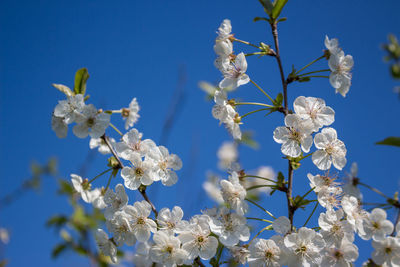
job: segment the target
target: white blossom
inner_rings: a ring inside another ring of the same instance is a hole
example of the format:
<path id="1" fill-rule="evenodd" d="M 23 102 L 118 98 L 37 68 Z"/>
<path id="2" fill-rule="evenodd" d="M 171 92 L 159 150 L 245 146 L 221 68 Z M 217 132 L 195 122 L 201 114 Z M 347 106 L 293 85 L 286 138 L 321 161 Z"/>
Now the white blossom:
<path id="1" fill-rule="evenodd" d="M 157 218 L 157 222 L 161 230 L 166 230 L 171 232 L 172 233 L 180 233 L 186 229 L 188 225 L 188 221 L 182 220 L 183 216 L 183 210 L 178 206 L 176 206 L 171 210 L 167 208 L 164 208 L 159 211 Z"/>
<path id="2" fill-rule="evenodd" d="M 342 199 L 341 204 L 342 208 L 346 214 L 346 218 L 348 222 L 354 226 L 360 236 L 365 235 L 364 224 L 364 220 L 368 215 L 365 210 L 361 209 L 361 208 L 357 199 L 358 198 L 352 197 L 354 196 L 345 195 Z"/>
<path id="3" fill-rule="evenodd" d="M 128 197 L 122 184 L 117 184 L 115 188 L 115 192 L 111 189 L 109 188 L 106 192 L 104 197 L 104 201 L 107 206 L 105 210 L 104 214 L 107 219 L 111 219 L 116 212 L 119 211 L 123 210 L 123 208 L 127 205 L 128 201 Z"/>
<path id="4" fill-rule="evenodd" d="M 129 217 L 130 226 L 136 238 L 140 242 L 146 242 L 150 238 L 151 232 L 155 233 L 157 230 L 157 225 L 152 219 L 148 218 L 151 212 L 151 205 L 144 200 L 140 202 L 135 202 L 133 206 L 128 205 L 124 207 L 124 211 Z"/>
<path id="5" fill-rule="evenodd" d="M 303 266 L 319 266 L 322 260 L 320 252 L 325 247 L 325 243 L 321 235 L 313 230 L 301 226 L 297 233 L 292 233 L 288 235 L 284 238 L 284 244 L 291 252 L 295 254 L 295 257 L 289 261 L 288 266 L 290 267 L 295 266 L 299 266 L 299 262 Z"/>
<path id="6" fill-rule="evenodd" d="M 334 122 L 334 117 L 335 113 L 333 109 L 325 105 L 325 101 L 321 98 L 298 96 L 294 102 L 293 106 L 296 113 L 301 119 L 311 121 L 313 127 L 313 131 L 316 132 L 323 126 L 328 126 Z"/>
<path id="7" fill-rule="evenodd" d="M 277 267 L 281 266 L 280 261 L 281 251 L 278 245 L 274 241 L 270 239 L 267 240 L 258 238 L 253 241 L 249 247 L 250 255 L 248 261 L 250 267 Z"/>
<path id="8" fill-rule="evenodd" d="M 73 95 L 68 97 L 67 100 L 65 100 L 59 101 L 58 105 L 55 107 L 53 115 L 60 118 L 63 118 L 63 120 L 66 124 L 70 124 L 76 121 L 77 117 L 83 110 L 85 106 L 84 100 L 84 96 L 81 94 L 76 94 L 78 95 Z"/>
<path id="9" fill-rule="evenodd" d="M 357 246 L 351 243 L 346 240 L 343 240 L 339 246 L 335 247 L 325 248 L 323 258 L 321 264 L 321 266 L 348 267 L 351 267 L 358 257 L 358 255 L 359 255 Z"/>
<path id="10" fill-rule="evenodd" d="M 159 231 L 154 234 L 153 239 L 155 243 L 150 250 L 151 259 L 155 262 L 163 264 L 163 266 L 168 267 L 175 267 L 182 264 L 186 259 L 188 255 L 186 251 L 180 248 L 181 244 L 180 240 L 178 238 L 163 231 Z"/>
<path id="11" fill-rule="evenodd" d="M 273 137 L 276 143 L 282 144 L 281 150 L 284 155 L 296 158 L 301 155 L 301 150 L 307 153 L 309 152 L 313 142 L 312 136 L 310 135 L 312 131 L 312 126 L 310 122 L 302 120 L 298 115 L 294 114 L 288 114 L 285 118 L 285 123 L 286 127 L 277 127 L 274 132 Z"/>
<path id="12" fill-rule="evenodd" d="M 92 203 L 92 201 L 96 198 L 96 194 L 94 191 L 90 190 L 91 188 L 91 186 L 86 178 L 84 181 L 81 176 L 75 174 L 71 174 L 71 180 L 74 188 L 77 193 L 79 193 L 83 200 L 87 203 Z"/>
<path id="13" fill-rule="evenodd" d="M 351 55 L 344 55 L 344 51 L 338 51 L 338 52 L 331 54 L 328 63 L 330 70 L 331 68 L 331 73 L 329 77 L 330 84 L 336 89 L 336 93 L 340 93 L 344 98 L 348 92 L 351 85 L 352 74 L 351 73 L 354 63 L 353 59 Z"/>
<path id="14" fill-rule="evenodd" d="M 372 247 L 375 249 L 371 255 L 372 259 L 376 264 L 381 265 L 385 264 L 390 267 L 400 266 L 400 243 L 399 239 L 395 237 L 390 236 L 383 239 L 385 240 L 379 241 L 372 241 Z"/>
<path id="15" fill-rule="evenodd" d="M 236 263 L 244 265 L 247 261 L 249 256 L 250 256 L 250 251 L 244 246 L 232 246 L 234 247 L 229 247 L 229 251 L 231 255 Z"/>
<path id="16" fill-rule="evenodd" d="M 338 39 L 335 38 L 329 39 L 327 35 L 325 37 L 325 42 L 324 42 L 326 47 L 329 51 L 331 53 L 335 53 L 339 50 L 342 50 L 339 47 Z"/>
<path id="17" fill-rule="evenodd" d="M 134 167 L 129 167 L 125 166 L 121 171 L 121 175 L 124 180 L 124 185 L 129 189 L 134 190 L 138 189 L 141 184 L 147 186 L 153 183 L 155 178 L 153 170 L 154 168 L 154 163 L 152 160 L 146 159 L 142 161 L 141 157 L 135 153 L 130 155 L 130 160 Z"/>
<path id="18" fill-rule="evenodd" d="M 155 142 L 149 139 L 142 140 L 143 134 L 138 131 L 138 130 L 134 128 L 122 136 L 122 142 L 116 143 L 115 148 L 117 152 L 120 157 L 126 160 L 130 160 L 130 159 L 133 154 L 137 154 L 141 157 L 145 156 L 152 148 L 156 147 Z"/>
<path id="19" fill-rule="evenodd" d="M 343 186 L 343 191 L 347 194 L 355 197 L 359 200 L 362 200 L 362 194 L 360 190 L 357 186 L 359 182 L 358 173 L 358 166 L 356 162 L 353 162 L 351 166 L 351 170 L 349 174 L 348 172 L 344 178 L 345 183 Z"/>
<path id="20" fill-rule="evenodd" d="M 285 216 L 281 216 L 273 221 L 272 226 L 274 231 L 280 234 L 284 235 L 288 233 L 291 229 L 291 227 L 290 220 Z"/>
<path id="21" fill-rule="evenodd" d="M 95 232 L 95 237 L 98 248 L 102 254 L 106 255 L 104 256 L 109 256 L 112 262 L 115 263 L 117 262 L 117 258 L 116 253 L 117 255 L 117 249 L 115 245 L 109 239 L 107 234 L 101 229 L 97 229 L 96 234 Z"/>
<path id="22" fill-rule="evenodd" d="M 193 261 L 198 256 L 204 260 L 208 260 L 215 256 L 218 245 L 218 240 L 214 236 L 210 236 L 211 232 L 208 223 L 208 219 L 199 219 L 195 217 L 190 222 L 185 231 L 181 232 L 178 237 L 182 243 L 182 247 L 188 254 L 188 258 L 189 262 Z"/>
<path id="23" fill-rule="evenodd" d="M 134 233 L 131 227 L 130 222 L 130 217 L 124 212 L 117 212 L 113 217 L 111 220 L 107 220 L 106 222 L 107 228 L 110 232 L 114 234 L 113 237 L 114 242 L 119 246 L 121 246 L 126 243 L 129 246 L 133 246 L 136 242 L 135 234 Z"/>
<path id="24" fill-rule="evenodd" d="M 133 256 L 132 261 L 136 267 L 151 267 L 153 266 L 153 262 L 151 259 L 150 254 L 150 250 L 154 242 L 150 241 L 146 241 L 148 242 L 138 243 L 135 253 Z"/>
<path id="25" fill-rule="evenodd" d="M 65 123 L 63 118 L 57 117 L 53 115 L 52 114 L 52 118 L 51 125 L 52 129 L 56 134 L 58 138 L 65 138 L 67 135 L 68 129 L 68 125 Z"/>
<path id="26" fill-rule="evenodd" d="M 229 182 L 228 180 L 223 180 L 220 182 L 222 194 L 222 196 L 225 202 L 229 204 L 230 207 L 236 211 L 239 215 L 243 215 L 247 212 L 248 206 L 245 200 L 246 195 L 246 191 L 240 183 L 239 181 L 238 174 L 237 172 L 233 172 L 229 178 Z"/>
<path id="27" fill-rule="evenodd" d="M 249 76 L 245 73 L 247 69 L 247 62 L 244 53 L 240 53 L 236 56 L 235 60 L 230 63 L 226 68 L 222 69 L 222 72 L 224 76 L 224 79 L 219 83 L 219 87 L 222 88 L 229 88 L 234 89 L 242 85 L 246 84 L 251 81 L 250 80 Z"/>
<path id="28" fill-rule="evenodd" d="M 93 138 L 98 138 L 104 134 L 107 127 L 108 127 L 110 120 L 110 114 L 104 113 L 105 112 L 100 112 L 91 104 L 90 104 L 83 107 L 82 111 L 83 112 L 76 116 L 75 120 L 77 124 L 73 128 L 73 132 L 76 136 L 80 138 L 84 138 L 89 135 Z"/>
<path id="29" fill-rule="evenodd" d="M 230 247 L 236 245 L 240 241 L 248 241 L 250 236 L 250 232 L 248 227 L 246 224 L 246 218 L 236 213 L 231 213 L 227 208 L 223 207 L 218 210 L 214 209 L 209 210 L 205 213 L 210 216 L 210 228 L 212 232 L 219 236 L 219 241 L 224 245 Z"/>
<path id="30" fill-rule="evenodd" d="M 154 162 L 153 175 L 154 175 L 152 179 L 155 181 L 160 180 L 164 184 L 162 185 L 170 186 L 176 183 L 178 179 L 178 177 L 174 171 L 175 170 L 180 170 L 182 167 L 182 161 L 177 155 L 173 154 L 169 154 L 168 149 L 162 145 L 157 147 L 153 147 L 149 152 L 149 156 Z"/>
<path id="31" fill-rule="evenodd" d="M 345 145 L 342 141 L 337 139 L 337 133 L 335 129 L 329 127 L 322 129 L 321 133 L 315 134 L 314 141 L 315 145 L 319 150 L 315 151 L 312 155 L 312 161 L 318 168 L 322 170 L 326 170 L 330 168 L 332 164 L 340 171 L 345 166 L 347 161 L 345 156 L 347 151 Z"/>
<path id="32" fill-rule="evenodd" d="M 334 246 L 340 246 L 342 240 L 346 240 L 351 243 L 354 241 L 354 226 L 350 224 L 347 220 L 343 219 L 344 212 L 341 209 L 329 214 L 327 213 L 321 213 L 318 220 L 319 227 L 321 228 L 320 232 L 323 237 L 327 247 Z"/>
<path id="33" fill-rule="evenodd" d="M 375 241 L 381 241 L 385 239 L 387 235 L 390 235 L 393 231 L 394 227 L 391 221 L 387 220 L 387 216 L 386 211 L 380 208 L 374 208 L 371 212 L 364 220 L 364 228 L 365 234 L 362 234 L 359 236 L 365 240 L 368 240 L 372 238 Z"/>
<path id="34" fill-rule="evenodd" d="M 207 172 L 207 179 L 203 184 L 203 188 L 206 192 L 209 197 L 213 200 L 219 204 L 225 203 L 224 202 L 220 188 L 220 184 L 221 178 L 217 175 L 211 172 Z"/>
<path id="35" fill-rule="evenodd" d="M 136 123 L 140 116 L 138 113 L 140 109 L 140 107 L 136 99 L 134 97 L 130 103 L 128 108 L 123 108 L 122 111 L 122 116 L 125 121 L 125 129 L 127 130 L 131 127 L 133 127 L 134 123 Z"/>
<path id="36" fill-rule="evenodd" d="M 218 165 L 218 166 L 221 170 L 225 170 L 229 168 L 230 168 L 231 164 L 237 161 L 238 157 L 238 153 L 237 144 L 233 142 L 224 142 L 219 148 L 217 152 L 217 156 L 219 160 Z"/>

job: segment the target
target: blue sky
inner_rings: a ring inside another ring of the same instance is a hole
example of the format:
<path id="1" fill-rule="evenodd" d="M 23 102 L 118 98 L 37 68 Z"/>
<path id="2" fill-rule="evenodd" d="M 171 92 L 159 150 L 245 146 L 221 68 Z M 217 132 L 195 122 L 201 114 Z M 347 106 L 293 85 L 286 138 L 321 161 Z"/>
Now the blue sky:
<path id="1" fill-rule="evenodd" d="M 159 140 L 163 123 L 179 78 L 179 70 L 183 69 L 186 76 L 184 101 L 173 126 L 167 146 L 171 152 L 179 155 L 183 159 L 184 167 L 178 174 L 181 178 L 175 187 L 151 189 L 149 194 L 159 208 L 181 205 L 188 215 L 197 213 L 206 207 L 212 207 L 201 188 L 207 170 L 216 169 L 216 151 L 219 145 L 230 137 L 211 115 L 212 103 L 206 101 L 197 84 L 200 80 L 218 82 L 222 76 L 213 66 L 214 54 L 212 49 L 217 29 L 223 19 L 230 18 L 235 36 L 243 40 L 273 44 L 270 28 L 263 22 L 252 22 L 253 17 L 265 15 L 258 1 L 95 1 L 18 1 L 2 0 L 0 4 L 0 149 L 0 196 L 18 187 L 29 174 L 29 163 L 34 160 L 43 163 L 53 156 L 58 157 L 60 173 L 66 178 L 77 170 L 87 156 L 89 139 L 79 139 L 73 136 L 71 131 L 66 139 L 58 139 L 50 128 L 51 113 L 58 101 L 65 97 L 50 85 L 58 82 L 72 87 L 75 70 L 86 66 L 91 76 L 88 82 L 88 93 L 96 107 L 116 109 L 127 105 L 134 96 L 141 104 L 140 119 L 136 127 L 148 138 Z M 334 127 L 347 147 L 348 171 L 352 161 L 358 162 L 362 180 L 392 195 L 399 188 L 398 149 L 373 145 L 377 141 L 400 132 L 399 118 L 400 104 L 392 89 L 396 84 L 389 75 L 388 66 L 382 60 L 384 53 L 380 47 L 390 33 L 400 36 L 398 21 L 399 1 L 289 1 L 282 14 L 289 19 L 279 25 L 282 60 L 287 75 L 292 65 L 300 67 L 322 54 L 324 35 L 338 38 L 344 51 L 354 57 L 353 84 L 346 99 L 336 94 L 326 79 L 316 79 L 309 83 L 293 84 L 289 86 L 289 103 L 299 95 L 321 97 L 336 111 Z M 40 194 L 29 193 L 10 206 L 1 210 L 0 225 L 11 230 L 11 242 L 0 252 L 10 260 L 9 266 L 23 266 L 33 262 L 42 266 L 87 266 L 87 260 L 71 253 L 56 261 L 51 260 L 50 251 L 58 239 L 58 235 L 44 227 L 46 219 L 54 214 L 68 211 L 69 207 L 65 200 L 56 195 L 56 182 L 46 178 Z M 277 171 L 286 172 L 287 163 L 280 153 L 280 146 L 272 140 L 272 131 L 284 123 L 279 113 L 267 117 L 257 114 L 244 121 L 243 129 L 253 130 L 261 148 L 255 151 L 245 147 L 241 148 L 241 161 L 245 169 L 251 170 L 263 165 L 270 165 Z M 271 57 L 258 58 L 248 58 L 248 75 L 275 97 L 281 89 L 276 63 Z M 295 193 L 300 195 L 308 190 L 307 172 L 318 172 L 309 159 L 294 175 Z M 266 101 L 253 85 L 249 84 L 239 88 L 232 96 L 249 101 Z M 279 215 L 286 215 L 284 197 L 278 193 L 271 198 L 265 198 L 264 205 Z M 89 178 L 104 170 L 104 157 L 98 155 L 89 169 Z M 361 246 L 360 260 L 366 259 L 371 252 L 365 242 Z M 253 52 L 251 48 L 235 43 L 235 52 Z M 383 200 L 363 190 L 365 197 L 370 203 Z M 299 211 L 295 218 L 301 226 L 308 213 Z M 326 68 L 326 61 L 321 61 L 315 68 Z M 138 197 L 135 192 L 130 192 L 131 199 Z M 250 108 L 242 108 L 239 112 L 246 113 Z M 116 116 L 113 122 L 122 126 Z M 109 128 L 108 133 L 116 136 Z"/>

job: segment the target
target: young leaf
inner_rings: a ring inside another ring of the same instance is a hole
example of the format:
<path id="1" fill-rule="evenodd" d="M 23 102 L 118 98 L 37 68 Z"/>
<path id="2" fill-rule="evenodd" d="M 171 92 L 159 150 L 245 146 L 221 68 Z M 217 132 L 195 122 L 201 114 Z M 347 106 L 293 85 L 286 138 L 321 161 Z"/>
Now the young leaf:
<path id="1" fill-rule="evenodd" d="M 400 147 L 400 137 L 389 137 L 385 139 L 376 143 L 376 144 L 380 145 L 384 145 L 395 146 Z"/>
<path id="2" fill-rule="evenodd" d="M 73 94 L 73 93 L 70 88 L 64 85 L 60 84 L 54 84 L 54 83 L 51 85 L 63 93 L 68 97 L 72 96 Z"/>
<path id="3" fill-rule="evenodd" d="M 265 12 L 271 17 L 272 17 L 272 12 L 274 7 L 271 1 L 269 0 L 259 0 L 259 1 L 264 8 Z"/>
<path id="4" fill-rule="evenodd" d="M 283 8 L 286 4 L 289 1 L 287 0 L 276 0 L 274 4 L 274 6 L 272 12 L 272 19 L 274 20 L 278 18 Z"/>
<path id="5" fill-rule="evenodd" d="M 86 90 L 86 83 L 89 77 L 88 70 L 85 68 L 80 68 L 76 73 L 75 77 L 74 90 L 75 94 L 80 94 L 84 95 Z"/>

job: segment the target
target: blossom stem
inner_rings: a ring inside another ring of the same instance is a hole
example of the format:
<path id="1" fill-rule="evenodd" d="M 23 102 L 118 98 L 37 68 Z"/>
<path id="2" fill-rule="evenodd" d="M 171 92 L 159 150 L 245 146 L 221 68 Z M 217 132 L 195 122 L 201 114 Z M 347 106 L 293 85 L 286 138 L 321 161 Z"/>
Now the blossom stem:
<path id="1" fill-rule="evenodd" d="M 313 209 L 311 213 L 304 224 L 303 227 L 306 227 L 307 223 L 308 223 L 312 216 L 315 212 L 319 204 L 317 201 L 316 204 Z"/>
<path id="2" fill-rule="evenodd" d="M 251 111 L 239 117 L 241 118 L 241 119 L 247 116 L 260 111 L 268 110 L 271 108 L 261 108 L 263 109 L 259 109 L 257 110 Z"/>
<path id="3" fill-rule="evenodd" d="M 295 206 L 296 208 L 298 204 L 299 205 L 304 198 L 310 193 L 313 191 L 314 191 L 315 187 L 313 187 L 305 193 L 295 204 Z"/>
<path id="4" fill-rule="evenodd" d="M 247 198 L 245 198 L 245 200 L 253 204 L 264 211 L 265 212 L 273 218 L 276 219 L 276 217 L 271 213 L 267 210 L 255 202 Z"/>
<path id="5" fill-rule="evenodd" d="M 260 49 L 260 47 L 249 42 L 245 41 L 235 38 L 232 40 L 235 41 L 251 46 L 254 47 L 258 49 Z"/>
<path id="6" fill-rule="evenodd" d="M 91 183 L 99 177 L 113 169 L 114 168 L 110 168 L 102 172 L 93 178 L 88 182 L 90 184 Z"/>
<path id="7" fill-rule="evenodd" d="M 329 76 L 318 75 L 314 75 L 312 76 L 306 76 L 304 77 L 315 78 L 329 78 Z"/>
<path id="8" fill-rule="evenodd" d="M 116 159 L 119 165 L 119 166 L 121 170 L 124 166 L 121 160 L 115 151 L 113 147 L 109 141 L 107 136 L 104 133 L 104 135 L 100 137 L 102 138 L 110 150 L 112 154 Z M 142 189 L 137 190 L 140 192 L 142 196 L 150 205 L 152 210 L 156 217 L 157 217 L 158 213 L 154 205 L 149 199 L 146 193 L 146 189 L 145 187 Z"/>
<path id="9" fill-rule="evenodd" d="M 320 60 L 326 57 L 324 56 L 326 55 L 323 55 L 314 60 L 309 63 L 296 72 L 295 74 L 299 74 L 299 73 L 315 63 Z"/>
<path id="10" fill-rule="evenodd" d="M 269 226 L 270 228 L 270 225 L 269 225 L 265 227 L 258 232 L 248 243 L 248 245 L 250 245 L 252 241 L 256 238 L 264 231 L 268 229 Z"/>
<path id="11" fill-rule="evenodd" d="M 116 132 L 122 136 L 124 135 L 120 132 L 122 131 L 117 130 L 119 129 L 111 123 L 108 124 L 116 131 Z"/>
<path id="12" fill-rule="evenodd" d="M 259 188 L 268 187 L 275 187 L 275 185 L 254 185 L 256 186 L 252 186 L 248 188 L 246 188 L 246 192 L 247 191 Z"/>
<path id="13" fill-rule="evenodd" d="M 369 189 L 378 194 L 387 199 L 392 199 L 388 196 L 387 196 L 379 190 L 366 184 L 362 182 L 359 182 L 357 183 Z"/>
<path id="14" fill-rule="evenodd" d="M 266 104 L 255 102 L 241 102 L 233 104 L 236 106 L 237 105 L 254 105 L 267 107 L 271 108 L 274 107 L 274 106 Z"/>
<path id="15" fill-rule="evenodd" d="M 277 182 L 273 180 L 268 178 L 258 176 L 252 175 L 246 175 L 242 177 L 245 178 L 256 178 L 265 180 L 275 183 Z"/>
<path id="16" fill-rule="evenodd" d="M 246 58 L 247 56 L 260 55 L 265 55 L 265 52 L 252 52 L 254 53 L 249 53 L 245 54 Z"/>
<path id="17" fill-rule="evenodd" d="M 246 219 L 252 220 L 256 220 L 270 223 L 274 223 L 272 221 L 264 219 L 252 217 L 246 217 Z"/>
<path id="18" fill-rule="evenodd" d="M 262 88 L 252 80 L 250 80 L 251 84 L 252 82 L 253 84 L 254 85 L 265 95 L 269 98 L 272 103 L 276 103 L 275 102 Z"/>
<path id="19" fill-rule="evenodd" d="M 108 189 L 113 176 L 113 173 L 111 173 L 106 186 L 105 191 L 107 191 L 107 189 Z"/>
<path id="20" fill-rule="evenodd" d="M 306 73 L 305 73 L 298 75 L 299 77 L 307 75 L 316 73 L 325 72 L 332 71 L 329 69 L 324 69 L 322 70 L 314 71 Z"/>

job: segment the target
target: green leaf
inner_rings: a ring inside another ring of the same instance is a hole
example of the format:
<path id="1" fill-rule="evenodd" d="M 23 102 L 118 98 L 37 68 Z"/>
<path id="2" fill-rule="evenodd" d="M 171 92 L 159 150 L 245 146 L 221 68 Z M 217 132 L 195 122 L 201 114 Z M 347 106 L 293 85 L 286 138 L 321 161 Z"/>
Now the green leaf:
<path id="1" fill-rule="evenodd" d="M 255 149 L 255 150 L 259 148 L 259 146 L 258 142 L 253 139 L 253 133 L 249 131 L 246 131 L 242 133 L 242 139 L 241 137 L 240 143 L 248 146 L 251 148 Z"/>
<path id="2" fill-rule="evenodd" d="M 67 243 L 62 243 L 57 245 L 53 248 L 53 249 L 51 254 L 52 258 L 56 258 L 63 252 L 70 247 L 68 245 Z"/>
<path id="3" fill-rule="evenodd" d="M 274 6 L 270 0 L 259 0 L 259 1 L 264 8 L 265 11 L 271 18 L 272 14 L 272 13 Z"/>
<path id="4" fill-rule="evenodd" d="M 272 12 L 272 19 L 276 20 L 279 16 L 283 8 L 286 4 L 289 1 L 287 0 L 277 0 L 274 2 L 274 6 Z"/>
<path id="5" fill-rule="evenodd" d="M 253 19 L 253 23 L 254 22 L 263 20 L 269 22 L 269 19 L 264 17 L 256 17 Z"/>
<path id="6" fill-rule="evenodd" d="M 75 191 L 70 183 L 64 180 L 60 179 L 59 182 L 59 188 L 58 193 L 60 194 L 64 194 L 70 196 L 72 196 L 73 195 Z"/>
<path id="7" fill-rule="evenodd" d="M 276 98 L 275 101 L 274 105 L 279 107 L 282 106 L 283 98 L 283 97 L 282 93 L 279 93 Z"/>
<path id="8" fill-rule="evenodd" d="M 46 226 L 51 227 L 51 226 L 60 227 L 67 223 L 68 222 L 68 218 L 62 215 L 56 215 L 47 220 L 46 225 Z"/>
<path id="9" fill-rule="evenodd" d="M 86 83 L 89 77 L 88 70 L 85 68 L 80 68 L 76 73 L 75 77 L 74 90 L 75 94 L 80 94 L 84 95 L 86 91 Z"/>
<path id="10" fill-rule="evenodd" d="M 400 147 L 400 137 L 389 137 L 385 139 L 376 143 L 376 144 L 381 145 L 395 146 Z"/>

